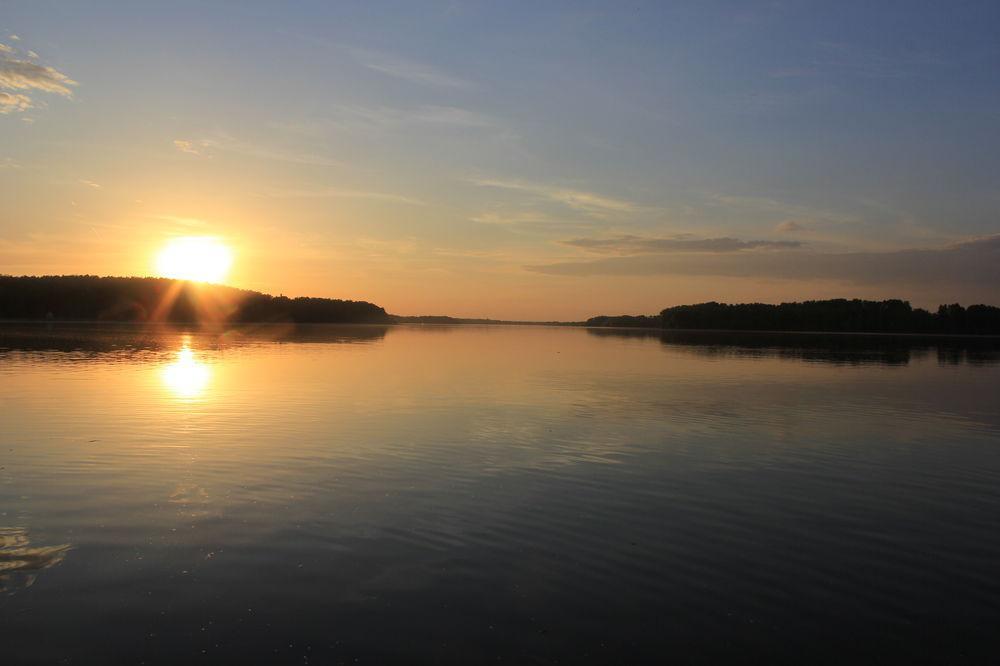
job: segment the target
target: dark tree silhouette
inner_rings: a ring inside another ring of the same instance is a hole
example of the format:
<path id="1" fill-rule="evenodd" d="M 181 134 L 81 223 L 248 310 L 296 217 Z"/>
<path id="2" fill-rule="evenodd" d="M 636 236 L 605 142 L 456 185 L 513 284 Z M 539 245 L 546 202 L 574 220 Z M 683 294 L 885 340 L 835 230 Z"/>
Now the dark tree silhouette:
<path id="1" fill-rule="evenodd" d="M 291 298 L 215 285 L 187 282 L 161 278 L 70 276 L 17 277 L 0 275 L 0 319 L 43 320 L 159 321 L 174 322 L 284 322 L 307 323 L 388 323 L 391 319 L 384 309 L 368 302 L 319 298 Z"/>
<path id="2" fill-rule="evenodd" d="M 941 305 L 936 314 L 911 306 L 909 302 L 897 299 L 881 301 L 833 299 L 829 300 L 783 303 L 778 305 L 761 303 L 731 304 L 712 302 L 666 308 L 658 317 L 643 316 L 593 317 L 585 323 L 592 327 L 616 326 L 671 329 L 856 332 L 889 333 L 934 333 L 1000 335 L 1000 308 L 986 305 L 973 305 L 966 309 L 959 304 Z"/>

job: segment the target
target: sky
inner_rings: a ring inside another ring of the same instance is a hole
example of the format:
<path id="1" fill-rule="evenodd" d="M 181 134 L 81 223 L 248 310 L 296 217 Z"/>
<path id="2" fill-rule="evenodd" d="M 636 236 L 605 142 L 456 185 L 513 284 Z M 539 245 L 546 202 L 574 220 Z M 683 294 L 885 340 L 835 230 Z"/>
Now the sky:
<path id="1" fill-rule="evenodd" d="M 668 306 L 702 301 L 767 302 L 837 297 L 902 298 L 931 309 L 944 302 L 1000 303 L 1000 10 L 998 2 L 504 2 L 65 2 L 0 0 L 0 274 L 156 275 L 156 253 L 174 237 L 207 235 L 230 245 L 235 256 L 228 284 L 272 293 L 371 300 L 393 313 L 574 321 L 597 314 L 653 314 Z"/>

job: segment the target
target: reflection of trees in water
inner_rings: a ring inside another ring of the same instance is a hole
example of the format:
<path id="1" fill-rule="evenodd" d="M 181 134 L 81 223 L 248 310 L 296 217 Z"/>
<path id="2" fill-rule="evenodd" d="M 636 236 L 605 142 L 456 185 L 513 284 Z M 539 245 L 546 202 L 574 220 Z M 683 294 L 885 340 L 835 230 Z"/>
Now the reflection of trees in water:
<path id="1" fill-rule="evenodd" d="M 669 331 L 661 330 L 589 328 L 588 333 L 598 337 L 657 338 L 664 346 L 693 353 L 707 358 L 778 358 L 843 365 L 906 365 L 912 360 L 925 358 L 934 353 L 941 364 L 990 365 L 1000 363 L 1000 338 L 909 336 L 846 334 L 705 331 Z"/>
<path id="2" fill-rule="evenodd" d="M 186 338 L 191 339 L 191 346 L 200 351 L 223 348 L 229 345 L 248 345 L 282 342 L 336 343 L 341 344 L 376 342 L 384 338 L 390 327 L 385 325 L 345 324 L 245 324 L 222 327 L 187 327 L 164 324 L 149 325 L 124 323 L 120 324 L 97 323 L 91 324 L 34 324 L 26 323 L 10 324 L 0 322 L 0 357 L 11 352 L 71 352 L 88 356 L 111 354 L 125 358 L 156 352 L 177 349 L 179 341 Z"/>
<path id="3" fill-rule="evenodd" d="M 994 365 L 1000 363 L 1000 351 L 988 349 L 976 348 L 965 348 L 954 346 L 949 347 L 943 346 L 937 348 L 937 357 L 939 364 L 946 365 L 960 365 L 965 364 L 977 366 L 990 365 Z"/>
<path id="4" fill-rule="evenodd" d="M 0 592 L 11 594 L 20 589 L 30 587 L 35 581 L 38 572 L 59 564 L 72 547 L 68 544 L 54 546 L 32 547 L 25 528 L 0 528 Z"/>

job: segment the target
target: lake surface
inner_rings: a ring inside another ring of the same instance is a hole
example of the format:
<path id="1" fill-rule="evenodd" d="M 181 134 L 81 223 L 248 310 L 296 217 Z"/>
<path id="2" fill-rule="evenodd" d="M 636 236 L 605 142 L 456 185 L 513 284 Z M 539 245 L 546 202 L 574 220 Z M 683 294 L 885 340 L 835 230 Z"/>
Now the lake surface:
<path id="1" fill-rule="evenodd" d="M 1000 357 L 997 343 L 829 336 L 674 334 L 534 327 L 256 327 L 225 332 L 112 326 L 0 326 L 0 657 L 3 663 L 715 663 L 995 663 L 1000 650 Z"/>

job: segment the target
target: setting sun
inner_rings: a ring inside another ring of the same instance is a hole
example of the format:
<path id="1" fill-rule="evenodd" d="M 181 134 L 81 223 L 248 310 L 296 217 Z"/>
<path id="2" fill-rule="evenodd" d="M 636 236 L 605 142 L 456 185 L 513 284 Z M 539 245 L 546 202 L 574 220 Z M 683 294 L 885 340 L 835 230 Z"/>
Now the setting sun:
<path id="1" fill-rule="evenodd" d="M 223 281 L 227 275 L 233 260 L 232 250 L 216 238 L 208 237 L 182 237 L 173 239 L 167 243 L 157 256 L 156 263 L 157 273 L 163 277 L 185 280 L 217 283 Z"/>

